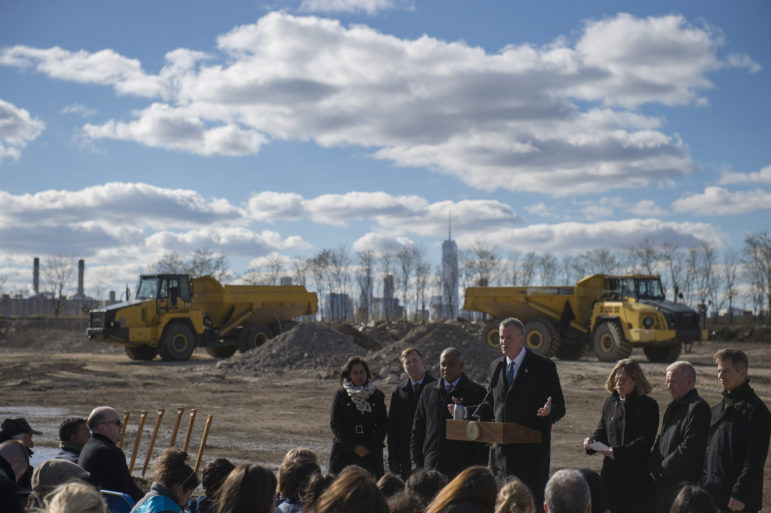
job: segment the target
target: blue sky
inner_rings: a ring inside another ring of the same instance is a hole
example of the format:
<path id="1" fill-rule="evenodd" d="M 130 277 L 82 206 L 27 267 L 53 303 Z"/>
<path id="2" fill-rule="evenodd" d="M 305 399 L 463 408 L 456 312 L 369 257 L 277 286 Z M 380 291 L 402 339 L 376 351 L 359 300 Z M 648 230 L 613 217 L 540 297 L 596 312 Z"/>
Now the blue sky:
<path id="1" fill-rule="evenodd" d="M 769 2 L 491 2 L 379 0 L 299 0 L 291 2 L 87 1 L 0 1 L 0 270 L 7 292 L 29 288 L 32 257 L 62 254 L 86 259 L 89 276 L 119 288 L 168 250 L 186 256 L 198 247 L 225 253 L 236 275 L 276 253 L 287 259 L 306 257 L 325 247 L 349 246 L 351 252 L 409 243 L 425 249 L 427 260 L 437 264 L 451 211 L 454 237 L 462 248 L 484 243 L 501 251 L 577 253 L 600 247 L 619 248 L 649 240 L 687 247 L 707 243 L 721 250 L 740 247 L 746 234 L 767 230 L 771 203 L 771 39 Z"/>

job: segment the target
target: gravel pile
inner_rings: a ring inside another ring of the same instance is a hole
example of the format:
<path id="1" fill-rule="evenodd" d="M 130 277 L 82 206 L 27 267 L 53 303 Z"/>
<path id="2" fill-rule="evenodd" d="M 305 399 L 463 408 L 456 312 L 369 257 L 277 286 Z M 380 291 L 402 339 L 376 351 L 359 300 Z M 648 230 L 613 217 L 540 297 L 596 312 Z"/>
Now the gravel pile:
<path id="1" fill-rule="evenodd" d="M 339 369 L 350 356 L 366 356 L 367 350 L 356 343 L 351 335 L 346 335 L 326 325 L 318 323 L 307 323 L 298 325 L 261 346 L 244 354 L 238 354 L 217 363 L 217 368 L 238 374 L 257 375 L 267 372 L 273 372 L 285 370 L 317 370 L 322 377 L 336 376 Z"/>

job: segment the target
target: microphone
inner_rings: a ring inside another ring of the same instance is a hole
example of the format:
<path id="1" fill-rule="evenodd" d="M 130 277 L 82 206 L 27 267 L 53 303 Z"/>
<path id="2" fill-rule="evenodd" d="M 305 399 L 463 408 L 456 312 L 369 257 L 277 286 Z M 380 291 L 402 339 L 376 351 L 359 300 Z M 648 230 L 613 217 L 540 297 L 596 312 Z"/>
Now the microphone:
<path id="1" fill-rule="evenodd" d="M 489 386 L 487 392 L 482 401 L 476 408 L 469 418 L 480 418 L 477 414 L 479 410 L 486 401 L 488 397 L 497 384 L 499 378 L 502 370 L 505 365 L 506 359 L 505 356 L 498 364 L 493 374 L 493 377 Z"/>

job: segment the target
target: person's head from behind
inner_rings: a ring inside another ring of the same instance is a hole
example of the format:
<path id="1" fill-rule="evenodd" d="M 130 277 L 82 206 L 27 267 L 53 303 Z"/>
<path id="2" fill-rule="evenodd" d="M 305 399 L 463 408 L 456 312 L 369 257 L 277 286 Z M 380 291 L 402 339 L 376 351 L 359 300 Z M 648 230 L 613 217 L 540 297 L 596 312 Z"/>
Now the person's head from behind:
<path id="1" fill-rule="evenodd" d="M 301 495 L 302 511 L 310 511 L 314 510 L 316 503 L 321 496 L 331 485 L 336 479 L 330 475 L 324 475 L 319 472 L 311 476 Z"/>
<path id="2" fill-rule="evenodd" d="M 45 503 L 46 504 L 45 513 L 107 513 L 107 507 L 105 502 L 100 493 L 90 485 L 82 483 L 71 482 L 59 486 L 46 498 Z"/>
<path id="3" fill-rule="evenodd" d="M 400 477 L 393 473 L 387 471 L 377 482 L 377 486 L 385 498 L 387 499 L 404 490 L 405 486 L 404 482 Z"/>
<path id="4" fill-rule="evenodd" d="M 27 470 L 29 466 L 29 452 L 23 442 L 16 440 L 8 440 L 0 444 L 0 458 L 4 459 L 11 468 L 14 474 L 15 481 L 19 481 Z"/>
<path id="5" fill-rule="evenodd" d="M 306 487 L 311 476 L 316 473 L 320 473 L 320 468 L 316 463 L 300 459 L 291 461 L 287 464 L 281 466 L 279 470 L 278 483 L 278 491 L 281 496 L 291 502 L 296 503 L 301 502 L 301 496 L 302 492 Z"/>
<path id="6" fill-rule="evenodd" d="M 86 482 L 90 477 L 90 473 L 75 463 L 67 460 L 59 459 L 52 459 L 44 462 L 36 468 L 32 476 L 31 483 L 32 491 L 36 497 L 42 498 L 48 495 L 57 487 L 68 482 Z"/>
<path id="7" fill-rule="evenodd" d="M 201 482 L 206 495 L 210 497 L 215 495 L 221 487 L 227 477 L 236 466 L 226 458 L 217 458 L 206 466 L 202 473 Z"/>
<path id="8" fill-rule="evenodd" d="M 218 495 L 218 506 L 217 513 L 272 513 L 275 508 L 275 494 L 277 481 L 273 473 L 268 469 L 259 465 L 239 465 L 229 474 L 222 486 Z"/>
<path id="9" fill-rule="evenodd" d="M 388 506 L 385 499 L 370 474 L 364 470 L 352 469 L 340 474 L 324 493 L 320 496 L 312 509 L 313 513 L 358 513 L 362 512 L 373 513 L 388 513 Z"/>
<path id="10" fill-rule="evenodd" d="M 194 489 L 198 486 L 200 482 L 194 470 L 187 464 L 188 454 L 183 450 L 176 448 L 166 448 L 156 460 L 153 466 L 153 477 L 155 481 L 161 484 L 173 492 L 180 506 L 186 505 Z"/>
<path id="11" fill-rule="evenodd" d="M 704 489 L 696 485 L 690 484 L 684 486 L 676 496 L 669 513 L 717 513 L 717 509 L 713 499 Z"/>
<path id="12" fill-rule="evenodd" d="M 497 492 L 497 485 L 494 475 L 487 467 L 479 466 L 472 466 L 464 470 L 453 479 L 439 492 L 426 509 L 426 513 L 439 513 L 445 510 L 449 505 L 460 502 L 469 502 L 484 510 L 493 511 L 495 507 Z"/>
<path id="13" fill-rule="evenodd" d="M 298 460 L 309 461 L 318 465 L 318 456 L 314 452 L 307 448 L 298 447 L 291 449 L 286 453 L 282 462 L 282 466 L 287 464 L 293 460 Z"/>
<path id="14" fill-rule="evenodd" d="M 544 496 L 544 513 L 591 513 L 591 496 L 589 486 L 579 471 L 570 469 L 563 469 L 554 473 L 547 483 Z"/>
<path id="15" fill-rule="evenodd" d="M 607 490 L 600 474 L 593 470 L 587 468 L 578 469 L 589 487 L 592 506 L 591 513 L 602 513 L 609 510 L 607 495 Z"/>
<path id="16" fill-rule="evenodd" d="M 396 494 L 386 500 L 389 508 L 390 513 L 423 513 L 425 506 L 420 496 L 419 496 L 414 492 L 405 489 L 403 492 Z"/>
<path id="17" fill-rule="evenodd" d="M 103 436 L 116 443 L 120 440 L 122 424 L 119 414 L 114 408 L 107 406 L 101 406 L 93 409 L 87 420 L 88 427 L 92 434 L 97 434 Z"/>
<path id="18" fill-rule="evenodd" d="M 519 478 L 513 477 L 499 491 L 497 497 L 497 504 L 495 513 L 533 513 L 535 510 L 532 493 L 528 487 Z"/>
<path id="19" fill-rule="evenodd" d="M 415 492 L 422 500 L 424 507 L 433 500 L 436 495 L 448 482 L 447 476 L 439 471 L 425 468 L 421 468 L 413 473 L 407 480 L 405 484 L 406 490 Z"/>
<path id="20" fill-rule="evenodd" d="M 87 442 L 91 435 L 91 434 L 85 419 L 78 417 L 66 418 L 60 425 L 59 430 L 59 440 L 64 443 L 71 444 L 75 447 L 82 447 Z"/>

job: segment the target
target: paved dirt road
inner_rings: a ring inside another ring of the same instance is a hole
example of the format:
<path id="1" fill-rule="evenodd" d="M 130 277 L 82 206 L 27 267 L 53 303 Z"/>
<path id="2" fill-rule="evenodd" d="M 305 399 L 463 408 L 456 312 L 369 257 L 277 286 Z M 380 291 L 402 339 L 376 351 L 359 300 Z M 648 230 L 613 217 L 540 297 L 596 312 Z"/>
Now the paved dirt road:
<path id="1" fill-rule="evenodd" d="M 287 449 L 298 446 L 310 447 L 326 463 L 331 440 L 328 424 L 331 399 L 338 385 L 336 380 L 319 378 L 314 374 L 291 372 L 253 377 L 229 377 L 204 353 L 196 353 L 192 361 L 176 363 L 130 361 L 121 352 L 95 354 L 31 352 L 23 349 L 8 349 L 0 353 L 0 390 L 3 398 L 0 413 L 26 415 L 34 427 L 45 432 L 34 439 L 43 452 L 55 446 L 59 420 L 70 415 L 85 415 L 97 404 L 110 404 L 122 411 L 131 411 L 131 418 L 124 446 L 129 454 L 135 441 L 139 410 L 147 410 L 148 414 L 135 468 L 141 468 L 159 408 L 166 409 L 155 452 L 168 445 L 177 407 L 198 408 L 198 415 L 191 442 L 191 452 L 197 452 L 206 415 L 214 416 L 203 462 L 222 455 L 236 461 L 257 462 L 276 468 Z M 600 363 L 588 356 L 577 362 L 556 362 L 567 403 L 567 416 L 554 427 L 552 446 L 552 471 L 566 467 L 588 467 L 600 470 L 600 456 L 586 456 L 581 447 L 582 439 L 595 429 L 606 394 L 602 386 L 612 365 Z M 719 401 L 720 393 L 711 356 L 724 344 L 709 342 L 694 346 L 692 353 L 682 356 L 697 365 L 699 393 L 712 405 Z M 734 344 L 749 353 L 751 384 L 767 404 L 771 404 L 771 345 L 758 343 Z M 659 403 L 662 414 L 670 398 L 664 386 L 664 364 L 643 363 L 643 367 L 654 386 L 652 395 Z M 771 462 L 766 462 L 765 489 L 767 498 L 771 487 Z M 186 411 L 178 439 L 180 444 L 189 420 Z M 392 386 L 378 380 L 377 385 L 390 397 Z M 632 357 L 645 361 L 642 351 L 636 350 Z"/>

